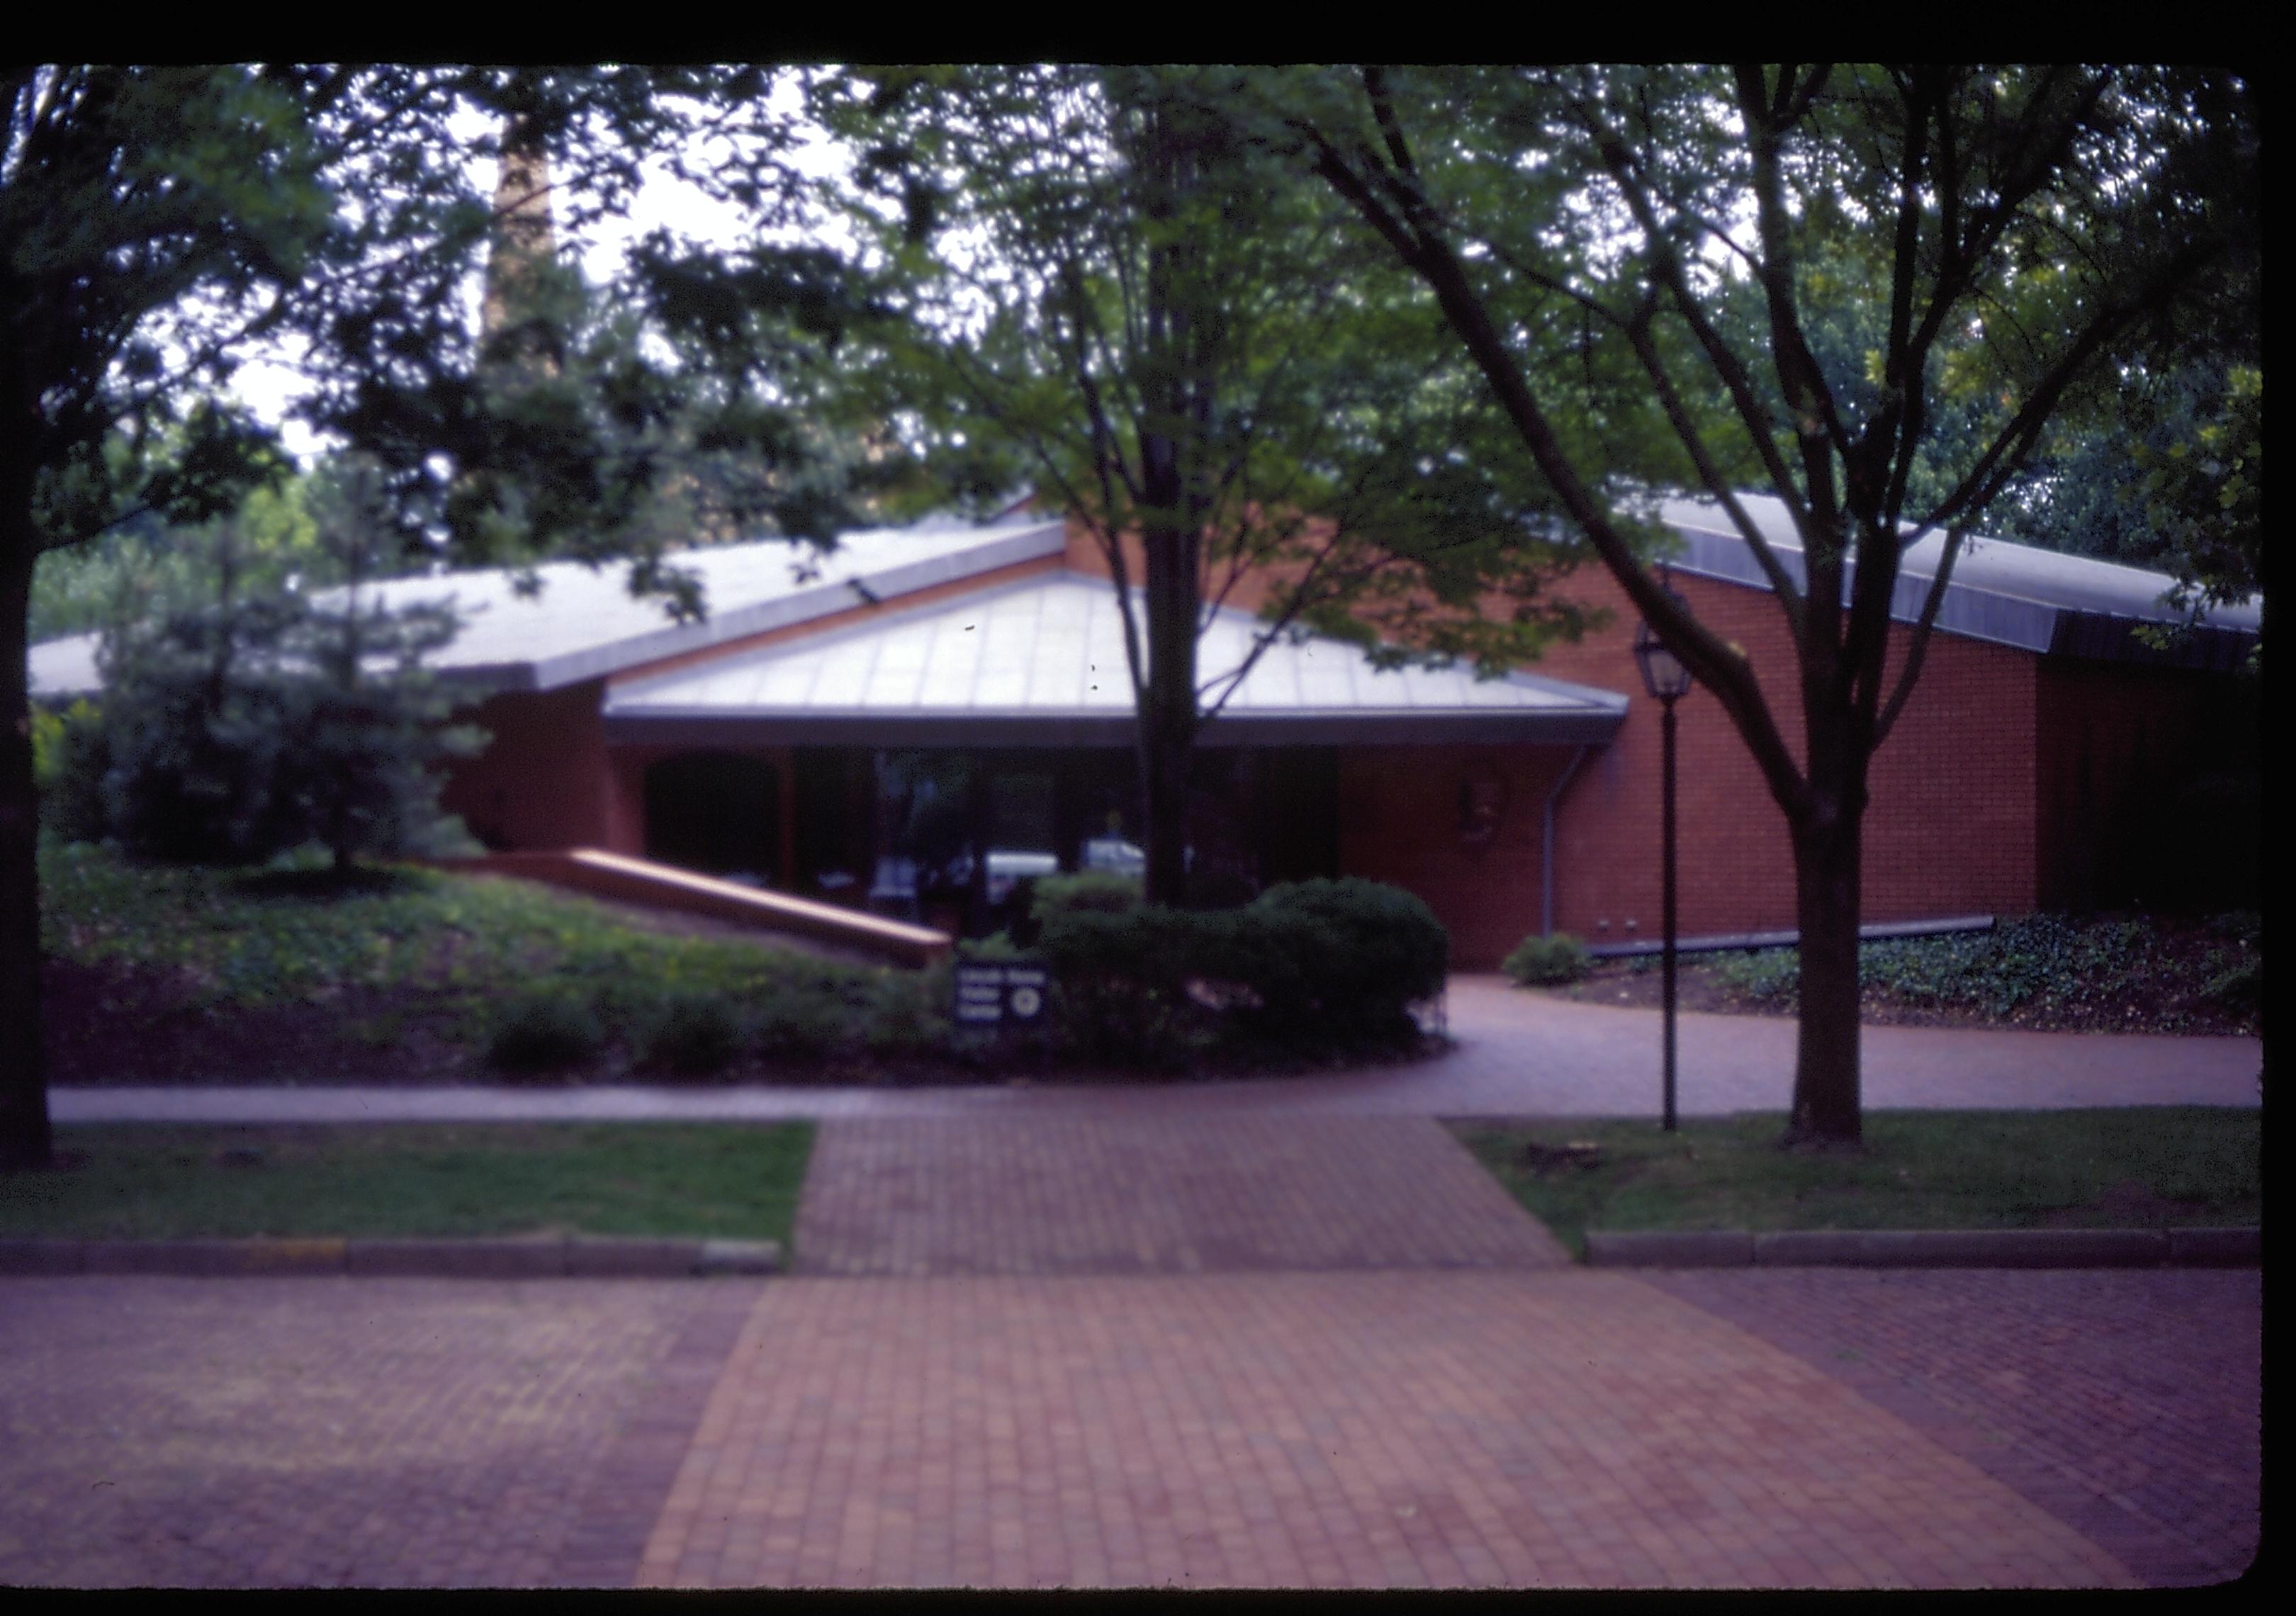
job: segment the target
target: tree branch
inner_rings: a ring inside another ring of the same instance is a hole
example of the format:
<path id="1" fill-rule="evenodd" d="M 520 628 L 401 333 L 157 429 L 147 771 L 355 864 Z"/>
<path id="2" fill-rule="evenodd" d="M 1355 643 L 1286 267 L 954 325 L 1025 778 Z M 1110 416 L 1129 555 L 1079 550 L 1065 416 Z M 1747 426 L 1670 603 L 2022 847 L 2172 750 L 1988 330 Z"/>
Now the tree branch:
<path id="1" fill-rule="evenodd" d="M 1754 392 L 1749 373 L 1688 288 L 1678 253 L 1659 223 L 1647 194 L 1633 177 L 1631 160 L 1617 136 L 1590 122 L 1589 128 L 1608 170 L 1628 201 L 1651 252 L 1652 268 L 1729 393 L 1780 497 L 1799 529 L 1806 530 L 1808 513 L 1791 472 L 1777 451 L 1773 437 L 1774 423 Z M 1705 457 L 1702 444 L 1684 439 L 1710 488 L 1724 504 L 1775 591 L 1798 642 L 1804 630 L 1807 618 L 1800 591 L 1768 542 Z M 1671 421 L 1679 406 L 1664 375 L 1652 372 Z M 1644 360 L 1646 370 L 1654 363 L 1655 349 Z"/>
<path id="2" fill-rule="evenodd" d="M 1906 660 L 1894 690 L 1872 726 L 1871 746 L 1877 751 L 1887 738 L 1918 678 L 1952 570 L 1968 530 L 1964 525 L 1949 529 L 1938 569 L 1931 580 L 1918 616 L 1906 636 Z"/>
<path id="3" fill-rule="evenodd" d="M 1744 653 L 1725 645 L 1648 577 L 1570 461 L 1447 242 L 1428 230 L 1418 230 L 1383 204 L 1364 176 L 1314 126 L 1296 126 L 1316 151 L 1315 168 L 1430 286 L 1519 436 L 1569 513 L 1633 602 L 1696 677 L 1711 690 L 1731 715 L 1782 807 L 1797 818 L 1807 809 L 1808 785 L 1778 734 Z M 1392 173 L 1381 176 L 1387 189 L 1396 181 Z"/>
<path id="4" fill-rule="evenodd" d="M 1651 379 L 1665 414 L 1692 460 L 1709 494 L 1724 508 L 1767 578 L 1798 642 L 1802 630 L 1805 613 L 1801 592 L 1720 471 L 1677 390 L 1651 338 L 1646 320 L 1637 320 L 1628 328 L 1628 339 Z"/>

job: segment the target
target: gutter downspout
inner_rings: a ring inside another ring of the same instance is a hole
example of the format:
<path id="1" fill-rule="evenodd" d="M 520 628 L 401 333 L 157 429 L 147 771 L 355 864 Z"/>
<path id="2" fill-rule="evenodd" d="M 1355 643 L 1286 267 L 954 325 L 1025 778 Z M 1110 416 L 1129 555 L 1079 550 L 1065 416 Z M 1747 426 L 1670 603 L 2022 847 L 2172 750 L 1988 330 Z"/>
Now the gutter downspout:
<path id="1" fill-rule="evenodd" d="M 1571 760 L 1547 795 L 1542 807 L 1542 936 L 1553 936 L 1554 930 L 1555 891 L 1554 848 L 1555 804 L 1593 747 L 1584 742 L 1578 747 Z"/>

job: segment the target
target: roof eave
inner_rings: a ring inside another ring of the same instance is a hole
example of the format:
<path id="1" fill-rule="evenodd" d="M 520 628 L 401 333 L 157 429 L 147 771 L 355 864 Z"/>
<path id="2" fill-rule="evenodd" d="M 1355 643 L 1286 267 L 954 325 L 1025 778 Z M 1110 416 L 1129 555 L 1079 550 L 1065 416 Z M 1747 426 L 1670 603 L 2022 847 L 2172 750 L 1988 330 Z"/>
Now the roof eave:
<path id="1" fill-rule="evenodd" d="M 1129 746 L 1136 740 L 1136 718 L 1128 712 L 985 712 L 971 710 L 887 714 L 861 710 L 782 713 L 665 709 L 648 711 L 607 711 L 603 721 L 608 744 L 686 746 L 846 745 L 889 748 Z M 1428 710 L 1372 714 L 1345 711 L 1225 714 L 1203 728 L 1197 743 L 1207 748 L 1324 745 L 1525 744 L 1571 745 L 1607 743 L 1625 718 L 1624 701 L 1618 706 L 1529 712 L 1480 710 Z"/>

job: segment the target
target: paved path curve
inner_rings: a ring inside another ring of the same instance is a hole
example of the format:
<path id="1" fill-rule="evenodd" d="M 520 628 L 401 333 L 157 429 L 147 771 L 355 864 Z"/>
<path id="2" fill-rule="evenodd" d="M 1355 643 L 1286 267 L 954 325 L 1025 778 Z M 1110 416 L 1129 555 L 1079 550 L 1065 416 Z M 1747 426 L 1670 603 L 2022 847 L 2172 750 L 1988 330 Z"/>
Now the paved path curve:
<path id="1" fill-rule="evenodd" d="M 1514 988 L 1497 976 L 1458 976 L 1451 981 L 1447 1018 L 1457 1047 L 1432 1062 L 1307 1077 L 1226 1081 L 1023 1087 L 1004 1085 L 898 1089 L 795 1087 L 221 1087 L 56 1088 L 51 1097 L 56 1120 L 301 1121 L 545 1120 L 755 1120 L 1046 1114 L 1165 1115 L 1264 1110 L 1373 1115 L 1462 1116 L 1636 1115 L 1658 1109 L 1660 1015 L 1652 1011 L 1585 1005 Z M 1864 1030 L 1864 1103 L 1870 1108 L 2030 1108 L 2154 1104 L 2260 1105 L 2261 1042 L 2257 1038 L 1869 1027 Z M 1796 1024 L 1784 1018 L 1685 1014 L 1679 1029 L 1678 1105 L 1690 1116 L 1784 1110 L 1790 1098 Z"/>

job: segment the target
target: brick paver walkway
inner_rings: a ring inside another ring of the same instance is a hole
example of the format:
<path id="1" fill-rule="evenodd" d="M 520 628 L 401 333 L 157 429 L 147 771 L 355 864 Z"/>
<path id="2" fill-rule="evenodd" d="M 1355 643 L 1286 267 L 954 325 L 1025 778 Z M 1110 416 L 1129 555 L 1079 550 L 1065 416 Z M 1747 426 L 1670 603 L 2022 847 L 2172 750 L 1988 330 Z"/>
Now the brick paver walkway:
<path id="1" fill-rule="evenodd" d="M 1572 1038 L 1621 1038 L 1624 1021 L 1545 1017 L 1541 1037 L 1475 1029 L 1517 1004 L 1454 988 L 1461 1051 L 1429 1066 L 1276 1083 L 813 1094 L 823 1125 L 794 1238 L 802 1276 L 767 1282 L 0 1278 L 0 1585 L 613 1585 L 2079 1587 L 2209 1581 L 2240 1573 L 2258 1539 L 2261 1287 L 2256 1273 L 1745 1271 L 1660 1275 L 1578 1270 L 1431 1117 L 1622 1110 L 1624 1054 L 1574 1068 Z M 2028 1035 L 1945 1035 L 1933 1049 L 1898 1041 L 1899 1103 L 1954 1103 L 1997 1062 L 2016 1069 L 1992 1104 L 2253 1095 L 2238 1041 L 2180 1060 L 2128 1041 L 2005 1043 Z M 663 1117 L 723 1095 L 575 1090 L 551 1096 L 459 1091 L 474 1115 L 518 1115 L 528 1099 Z M 1706 1046 L 1738 1075 L 1702 1092 L 1711 1110 L 1748 1102 L 1771 1030 L 1740 1023 Z M 319 1094 L 340 1120 L 381 1120 L 369 1091 L 266 1090 L 272 1110 Z"/>
<path id="2" fill-rule="evenodd" d="M 768 1287 L 713 1397 L 644 1556 L 640 1581 L 685 1586 L 2127 1586 L 2129 1571 L 2062 1521 L 1838 1382 L 1707 1312 L 1626 1276 L 1568 1273 L 1218 1274 L 1153 1278 L 792 1279 Z"/>
<path id="3" fill-rule="evenodd" d="M 799 1272 L 873 1275 L 1200 1273 L 1234 1270 L 1562 1266 L 1568 1257 L 1447 1131 L 1430 1120 L 1269 1115 L 1123 1119 L 1030 1114 L 993 1119 L 924 1118 L 822 1123 L 793 1235 Z"/>
<path id="4" fill-rule="evenodd" d="M 2240 1575 L 2259 1548 L 2261 1276 L 2254 1272 L 1858 1272 L 1780 1270 L 1666 1274 L 1652 1282 L 1799 1357 L 2064 1520 L 2155 1586 L 2212 1583 Z"/>
<path id="5" fill-rule="evenodd" d="M 1616 1273 L 1499 1269 L 685 1282 L 86 1278 L 0 1280 L 0 1585 L 624 1584 L 647 1582 L 1035 1584 L 1972 1586 L 2183 1582 L 2237 1573 L 2257 1542 L 2260 1287 L 2254 1273 Z"/>
<path id="6" fill-rule="evenodd" d="M 220 1280 L 93 1277 L 0 1281 L 0 1585 L 240 1586 L 627 1584 L 730 1347 L 759 1292 L 756 1283 L 550 1282 L 517 1284 L 389 1279 Z"/>

